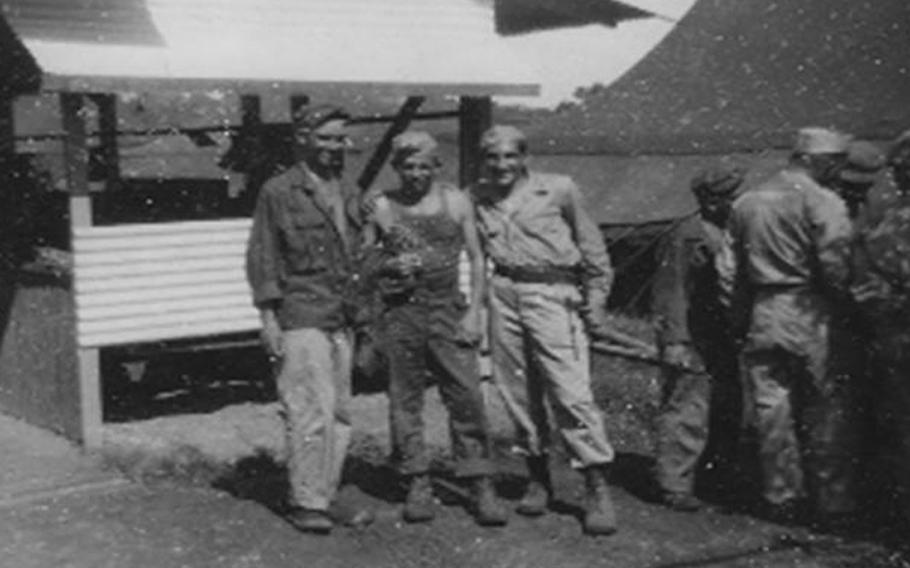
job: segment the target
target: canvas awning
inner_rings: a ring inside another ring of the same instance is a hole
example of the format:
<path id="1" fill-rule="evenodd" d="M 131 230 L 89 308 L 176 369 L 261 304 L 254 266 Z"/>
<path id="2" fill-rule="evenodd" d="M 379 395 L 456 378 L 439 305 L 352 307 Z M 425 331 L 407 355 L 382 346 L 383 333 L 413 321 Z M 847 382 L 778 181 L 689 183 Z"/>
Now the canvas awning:
<path id="1" fill-rule="evenodd" d="M 534 72 L 503 43 L 497 34 L 488 9 L 472 0 L 183 0 L 1 0 L 0 14 L 34 59 L 41 74 L 41 87 L 47 91 L 105 92 L 155 89 L 195 89 L 226 86 L 240 90 L 296 90 L 313 94 L 343 86 L 387 94 L 533 95 L 539 90 Z"/>

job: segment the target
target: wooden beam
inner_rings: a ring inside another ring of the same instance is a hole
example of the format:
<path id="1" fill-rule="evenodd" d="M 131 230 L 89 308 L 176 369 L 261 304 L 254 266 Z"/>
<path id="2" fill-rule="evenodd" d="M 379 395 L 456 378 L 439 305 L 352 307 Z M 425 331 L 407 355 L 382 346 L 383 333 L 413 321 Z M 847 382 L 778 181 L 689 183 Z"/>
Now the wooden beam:
<path id="1" fill-rule="evenodd" d="M 15 152 L 15 134 L 13 108 L 13 100 L 8 98 L 0 97 L 0 161 L 10 158 Z"/>
<path id="2" fill-rule="evenodd" d="M 84 118 L 85 112 L 85 98 L 82 94 L 65 92 L 60 94 L 60 101 L 62 117 L 65 168 L 67 184 L 67 191 L 72 195 L 89 195 L 88 165 L 89 154 L 87 144 L 87 130 Z"/>
<path id="3" fill-rule="evenodd" d="M 310 103 L 310 99 L 309 95 L 303 94 L 297 94 L 289 96 L 290 121 L 293 125 L 295 115 L 299 109 L 307 107 Z"/>
<path id="4" fill-rule="evenodd" d="M 480 151 L 480 140 L 484 132 L 492 126 L 492 102 L 490 97 L 461 97 L 459 107 L 459 151 L 460 161 L 459 180 L 461 187 L 466 187 L 477 181 L 481 172 L 482 157 Z"/>
<path id="5" fill-rule="evenodd" d="M 89 192 L 87 132 L 85 121 L 85 98 L 79 93 L 61 93 L 60 98 L 62 117 L 62 124 L 65 135 L 64 142 L 64 157 L 68 191 L 70 195 L 70 229 L 73 234 L 79 227 L 92 226 L 92 206 Z M 102 410 L 99 350 L 79 348 L 77 354 L 78 358 L 77 379 L 79 383 L 79 391 L 80 439 L 87 448 L 99 448 L 102 443 Z"/>
<path id="6" fill-rule="evenodd" d="M 261 100 L 258 95 L 242 95 L 240 99 L 241 105 L 241 130 L 258 128 L 262 123 Z"/>
<path id="7" fill-rule="evenodd" d="M 390 154 L 394 137 L 406 130 L 417 114 L 417 109 L 425 102 L 425 97 L 420 96 L 407 98 L 385 133 L 383 138 L 358 179 L 358 186 L 366 193 L 377 177 Z"/>
<path id="8" fill-rule="evenodd" d="M 119 189 L 121 176 L 119 155 L 118 136 L 117 105 L 117 97 L 113 94 L 92 94 L 91 98 L 98 108 L 99 114 L 99 122 L 98 127 L 100 147 L 100 152 L 104 166 L 105 188 L 109 190 Z"/>
<path id="9" fill-rule="evenodd" d="M 191 136 L 213 133 L 230 133 L 239 131 L 241 126 L 236 125 L 183 128 L 174 126 L 143 129 L 126 129 L 118 131 L 118 136 L 153 136 L 184 135 Z M 459 118 L 460 113 L 457 109 L 447 111 L 433 111 L 413 114 L 412 121 L 425 121 L 451 119 Z M 348 123 L 358 125 L 368 124 L 391 123 L 396 119 L 398 115 L 376 115 L 356 116 L 351 118 Z M 41 134 L 21 135 L 14 136 L 16 140 L 27 141 L 39 141 L 61 139 L 65 138 L 65 133 L 59 132 L 46 132 Z M 87 136 L 91 140 L 101 136 L 98 132 L 90 131 Z M 278 126 L 289 126 L 289 123 L 269 123 Z"/>

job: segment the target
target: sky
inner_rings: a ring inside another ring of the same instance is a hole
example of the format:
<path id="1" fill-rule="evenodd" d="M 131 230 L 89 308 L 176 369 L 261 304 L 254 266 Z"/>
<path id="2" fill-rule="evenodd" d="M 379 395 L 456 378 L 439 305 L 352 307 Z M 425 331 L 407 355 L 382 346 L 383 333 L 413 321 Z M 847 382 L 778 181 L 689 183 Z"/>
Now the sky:
<path id="1" fill-rule="evenodd" d="M 689 10 L 696 0 L 636 0 L 628 2 L 659 13 L 662 17 L 621 22 L 616 28 L 597 25 L 529 33 L 506 38 L 505 42 L 524 59 L 532 64 L 543 79 L 541 96 L 533 98 L 499 98 L 500 102 L 540 108 L 553 108 L 561 102 L 573 100 L 573 93 L 577 88 L 597 83 L 608 84 L 616 80 L 656 46 L 673 28 L 678 20 Z"/>

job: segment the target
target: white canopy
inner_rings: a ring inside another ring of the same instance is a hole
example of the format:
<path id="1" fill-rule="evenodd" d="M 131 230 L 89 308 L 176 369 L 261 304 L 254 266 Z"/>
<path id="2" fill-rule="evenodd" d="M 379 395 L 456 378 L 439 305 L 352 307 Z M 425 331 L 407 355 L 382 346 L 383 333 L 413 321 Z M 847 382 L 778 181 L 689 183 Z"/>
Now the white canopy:
<path id="1" fill-rule="evenodd" d="M 177 87 L 231 86 L 241 88 L 318 91 L 322 87 L 336 88 L 341 85 L 399 94 L 503 95 L 534 95 L 539 91 L 536 75 L 497 35 L 489 10 L 471 0 L 0 0 L 1 13 L 35 60 L 43 75 L 42 89 L 89 92 Z"/>

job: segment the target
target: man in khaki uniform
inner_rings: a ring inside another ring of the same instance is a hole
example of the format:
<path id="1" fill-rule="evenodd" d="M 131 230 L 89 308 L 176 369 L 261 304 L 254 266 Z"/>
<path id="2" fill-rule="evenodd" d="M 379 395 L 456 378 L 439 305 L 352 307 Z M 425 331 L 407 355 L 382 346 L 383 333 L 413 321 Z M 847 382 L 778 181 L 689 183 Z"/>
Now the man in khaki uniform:
<path id="1" fill-rule="evenodd" d="M 262 338 L 268 352 L 281 368 L 275 382 L 284 413 L 288 454 L 288 470 L 292 510 L 287 520 L 304 532 L 329 533 L 334 525 L 328 511 L 335 498 L 352 430 L 349 409 L 352 350 L 351 335 L 353 291 L 356 279 L 355 251 L 358 193 L 341 178 L 347 135 L 348 113 L 334 106 L 322 105 L 300 110 L 294 117 L 295 137 L 299 160 L 291 167 L 267 181 L 258 196 L 247 252 L 247 275 L 263 324 Z M 348 522 L 368 522 L 369 516 L 355 511 Z"/>
<path id="2" fill-rule="evenodd" d="M 593 398 L 589 366 L 589 340 L 586 327 L 604 326 L 605 306 L 613 276 L 603 237 L 584 209 L 580 191 L 569 177 L 528 171 L 527 164 L 527 142 L 521 131 L 509 126 L 495 126 L 482 136 L 485 176 L 472 190 L 482 243 L 494 269 L 490 284 L 491 340 L 494 381 L 520 431 L 521 449 L 526 453 L 531 480 L 517 511 L 525 515 L 540 515 L 546 511 L 550 489 L 547 455 L 550 445 L 545 398 L 551 403 L 559 432 L 570 453 L 572 465 L 584 472 L 587 482 L 584 527 L 588 534 L 610 534 L 616 531 L 615 514 L 606 479 L 608 465 L 613 461 L 614 451 L 606 436 L 602 414 Z"/>
<path id="3" fill-rule="evenodd" d="M 887 180 L 892 188 L 882 220 L 862 234 L 856 254 L 857 280 L 851 291 L 859 307 L 869 333 L 870 381 L 874 390 L 873 401 L 878 446 L 884 454 L 890 499 L 899 511 L 900 521 L 895 527 L 896 533 L 904 537 L 910 530 L 910 130 L 898 137 L 889 153 L 887 163 L 891 174 Z"/>
<path id="4" fill-rule="evenodd" d="M 845 299 L 850 272 L 851 225 L 844 202 L 826 186 L 833 182 L 846 157 L 848 138 L 840 133 L 820 128 L 800 129 L 789 166 L 754 189 L 743 194 L 734 204 L 730 227 L 737 269 L 734 296 L 734 323 L 744 341 L 742 356 L 745 371 L 746 409 L 757 432 L 763 479 L 764 514 L 778 521 L 796 521 L 805 510 L 805 499 L 811 495 L 817 505 L 829 489 L 840 483 L 832 456 L 838 449 L 830 427 L 828 401 L 839 388 L 829 377 L 829 344 L 833 307 Z"/>

